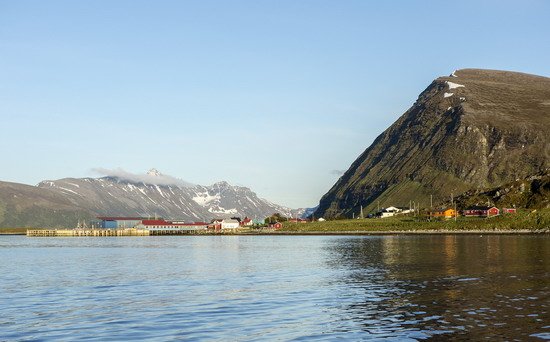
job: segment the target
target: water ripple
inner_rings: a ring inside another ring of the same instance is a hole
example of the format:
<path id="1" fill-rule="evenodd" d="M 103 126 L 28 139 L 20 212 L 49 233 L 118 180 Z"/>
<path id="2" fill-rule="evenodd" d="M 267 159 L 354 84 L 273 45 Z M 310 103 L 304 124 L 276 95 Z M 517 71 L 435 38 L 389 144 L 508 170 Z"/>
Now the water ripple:
<path id="1" fill-rule="evenodd" d="M 550 239 L 543 236 L 495 236 L 471 239 L 467 236 L 381 237 L 155 237 L 141 238 L 39 239 L 11 236 L 0 238 L 0 258 L 11 261 L 0 264 L 0 340 L 86 340 L 90 341 L 147 340 L 298 340 L 350 340 L 381 339 L 418 340 L 433 338 L 482 339 L 550 339 L 548 323 Z"/>

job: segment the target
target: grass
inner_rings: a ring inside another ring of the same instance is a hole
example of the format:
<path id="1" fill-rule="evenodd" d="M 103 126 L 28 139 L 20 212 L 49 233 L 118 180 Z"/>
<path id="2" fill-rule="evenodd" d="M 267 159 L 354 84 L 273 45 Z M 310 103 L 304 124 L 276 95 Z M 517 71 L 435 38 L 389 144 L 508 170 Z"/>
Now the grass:
<path id="1" fill-rule="evenodd" d="M 516 214 L 511 214 L 488 218 L 472 218 L 458 217 L 457 222 L 453 219 L 447 220 L 438 220 L 428 221 L 416 217 L 408 216 L 400 216 L 381 219 L 341 220 L 307 223 L 308 224 L 284 222 L 282 229 L 277 232 L 302 233 L 312 232 L 321 233 L 325 232 L 329 233 L 340 232 L 357 232 L 412 231 L 504 231 L 525 230 L 550 232 L 550 209 L 540 209 L 538 210 L 521 210 Z M 25 234 L 28 228 L 0 228 L 0 234 Z"/>
<path id="2" fill-rule="evenodd" d="M 502 230 L 511 231 L 515 230 L 550 231 L 550 209 L 541 209 L 534 211 L 527 210 L 518 212 L 517 214 L 510 214 L 489 218 L 472 218 L 458 217 L 455 223 L 455 219 L 445 220 L 436 220 L 430 221 L 409 216 L 401 216 L 386 218 L 351 220 L 341 220 L 307 223 L 308 224 L 286 222 L 280 232 L 319 232 L 370 231 L 464 231 L 472 230 L 495 231 Z"/>

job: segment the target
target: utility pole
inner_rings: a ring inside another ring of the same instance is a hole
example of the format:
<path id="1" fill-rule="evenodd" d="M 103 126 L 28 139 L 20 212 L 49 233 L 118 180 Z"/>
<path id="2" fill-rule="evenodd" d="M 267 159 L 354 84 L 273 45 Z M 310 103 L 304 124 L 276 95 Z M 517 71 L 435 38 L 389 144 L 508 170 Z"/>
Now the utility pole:
<path id="1" fill-rule="evenodd" d="M 457 214 L 456 207 L 456 203 L 454 203 L 455 218 L 454 216 L 455 219 L 455 223 L 457 220 Z"/>
<path id="2" fill-rule="evenodd" d="M 433 195 L 430 195 L 430 210 L 433 210 Z"/>
<path id="3" fill-rule="evenodd" d="M 363 219 L 364 218 L 363 209 L 362 205 L 361 204 L 360 214 L 360 218 Z"/>

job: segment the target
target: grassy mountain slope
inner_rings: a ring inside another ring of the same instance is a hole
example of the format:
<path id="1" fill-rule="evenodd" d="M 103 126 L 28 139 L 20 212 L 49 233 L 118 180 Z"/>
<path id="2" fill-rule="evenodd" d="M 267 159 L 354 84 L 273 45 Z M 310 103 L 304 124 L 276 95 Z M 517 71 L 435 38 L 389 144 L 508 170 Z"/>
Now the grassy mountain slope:
<path id="1" fill-rule="evenodd" d="M 380 206 L 408 206 L 410 201 L 429 206 L 431 194 L 435 203 L 465 191 L 492 187 L 541 172 L 550 165 L 550 138 L 548 132 L 550 125 L 550 78 L 513 72 L 472 69 L 457 70 L 452 76 L 436 78 L 421 94 L 412 107 L 384 132 L 366 149 L 322 199 L 315 215 L 331 217 L 350 216 L 362 206 L 368 211 Z"/>
<path id="2" fill-rule="evenodd" d="M 0 182 L 0 227 L 73 227 L 79 219 L 88 219 L 93 217 L 93 213 L 87 210 L 73 204 L 65 197 L 55 192 L 27 185 L 7 182 Z"/>

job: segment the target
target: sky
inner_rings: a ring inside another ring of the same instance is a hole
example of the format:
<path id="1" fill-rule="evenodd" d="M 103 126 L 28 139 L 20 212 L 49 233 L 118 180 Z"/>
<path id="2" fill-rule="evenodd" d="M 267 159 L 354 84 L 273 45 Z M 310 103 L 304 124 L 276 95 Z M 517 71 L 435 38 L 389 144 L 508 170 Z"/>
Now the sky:
<path id="1" fill-rule="evenodd" d="M 143 175 L 150 167 L 189 183 L 207 185 L 222 180 L 249 188 L 270 201 L 294 208 L 315 206 L 353 161 L 388 127 L 413 104 L 420 92 L 434 79 L 467 67 L 507 70 L 550 76 L 550 0 L 406 1 L 298 0 L 210 1 L 48 1 L 0 1 L 0 126 L 1 180 L 36 185 L 40 180 L 70 177 L 98 177 L 112 170 Z"/>

